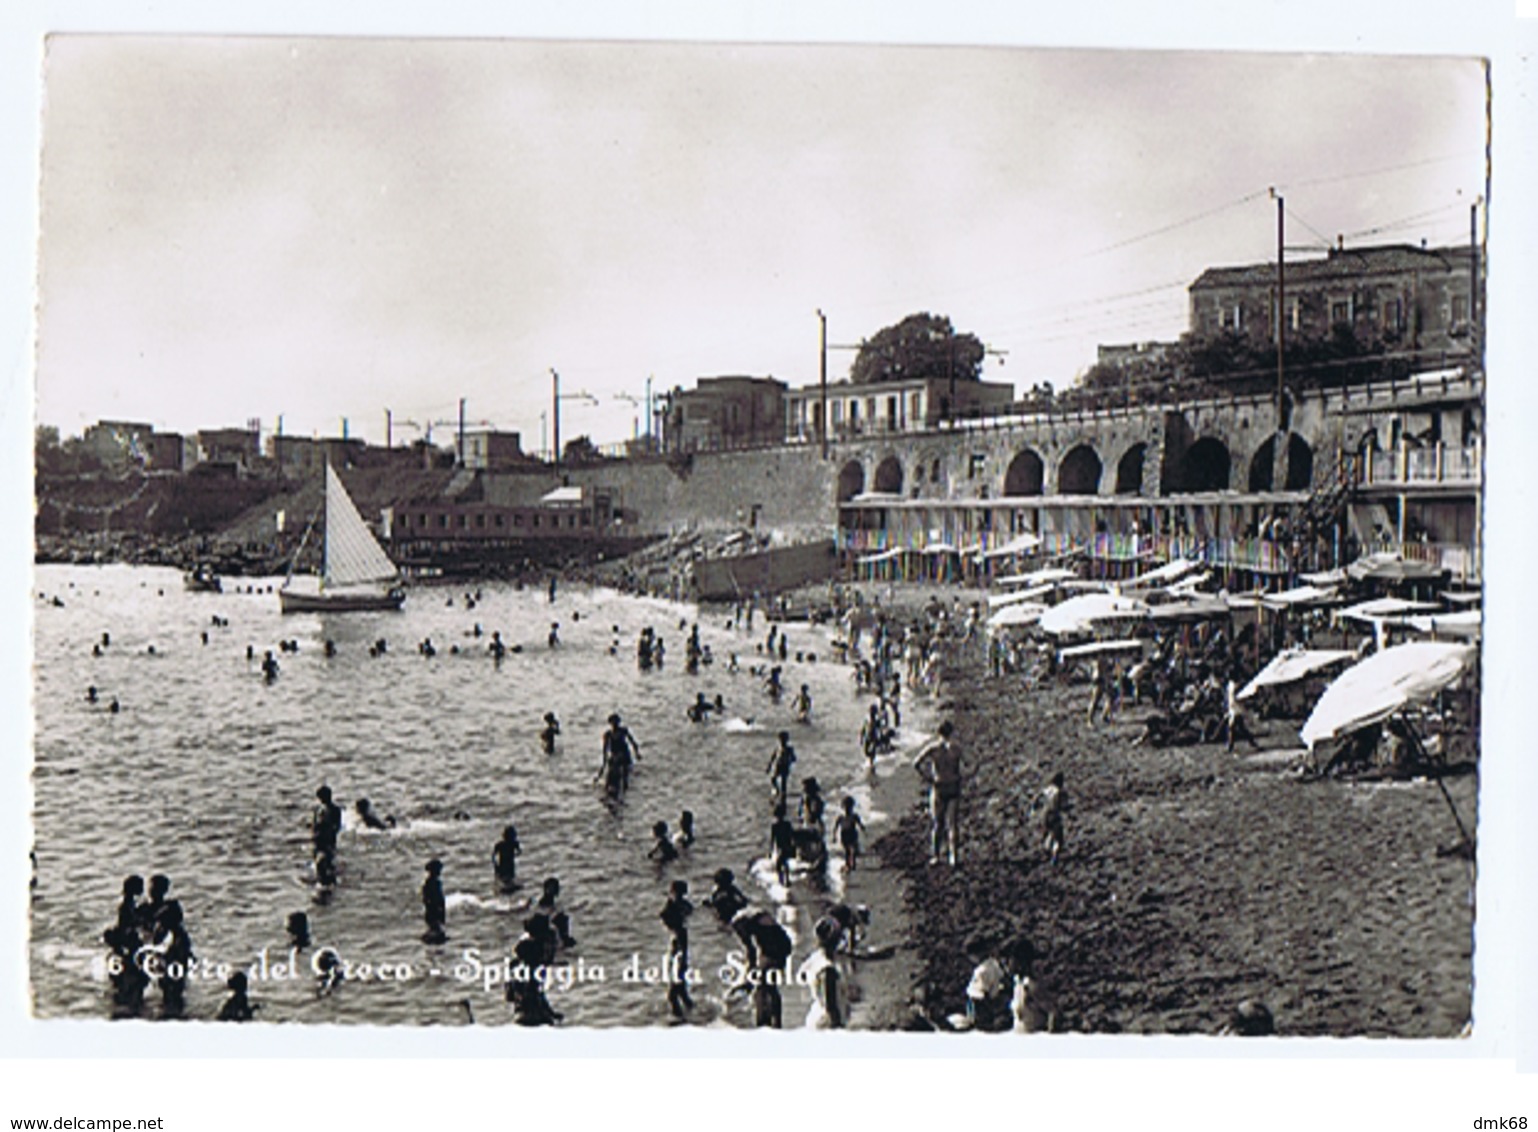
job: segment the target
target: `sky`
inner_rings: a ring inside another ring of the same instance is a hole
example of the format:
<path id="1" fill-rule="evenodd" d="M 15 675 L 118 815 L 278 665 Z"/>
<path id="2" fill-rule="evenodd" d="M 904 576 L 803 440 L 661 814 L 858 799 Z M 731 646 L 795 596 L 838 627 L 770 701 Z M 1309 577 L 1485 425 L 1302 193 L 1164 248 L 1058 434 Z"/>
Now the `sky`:
<path id="1" fill-rule="evenodd" d="M 646 429 L 644 396 L 719 374 L 770 375 L 798 388 L 818 380 L 820 308 L 828 319 L 830 380 L 845 376 L 860 340 L 918 310 L 942 314 L 992 347 L 986 379 L 1064 387 L 1094 361 L 1096 344 L 1176 338 L 1187 324 L 1186 288 L 1207 266 L 1269 261 L 1277 250 L 1275 189 L 1285 198 L 1288 258 L 1317 254 L 1331 241 L 1466 243 L 1470 206 L 1486 192 L 1485 75 L 1471 57 L 440 39 L 55 35 L 44 56 L 36 357 L 37 419 L 73 436 L 98 419 L 140 420 L 181 433 L 260 420 L 263 434 L 356 436 L 403 444 L 434 427 L 446 443 L 462 397 L 467 420 L 522 432 L 526 450 L 541 449 L 557 370 L 562 435 L 616 443 Z"/>

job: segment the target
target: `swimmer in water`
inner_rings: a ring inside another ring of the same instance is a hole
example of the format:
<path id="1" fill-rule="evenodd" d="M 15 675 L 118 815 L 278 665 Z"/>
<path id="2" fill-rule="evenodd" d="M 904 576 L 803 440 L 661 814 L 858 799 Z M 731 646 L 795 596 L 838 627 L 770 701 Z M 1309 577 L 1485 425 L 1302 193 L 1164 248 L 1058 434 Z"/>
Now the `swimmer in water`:
<path id="1" fill-rule="evenodd" d="M 255 1007 L 248 1000 L 248 977 L 244 972 L 238 971 L 228 977 L 226 985 L 231 992 L 229 999 L 222 1006 L 217 1017 L 219 1021 L 245 1022 L 252 1019 Z"/>
<path id="2" fill-rule="evenodd" d="M 781 885 L 789 887 L 790 879 L 789 865 L 796 853 L 795 827 L 788 817 L 786 805 L 782 802 L 776 806 L 774 813 L 775 818 L 770 831 L 770 846 L 777 877 Z"/>
<path id="3" fill-rule="evenodd" d="M 118 714 L 121 709 L 118 699 L 115 696 L 110 702 L 108 708 L 109 712 L 113 714 Z"/>
<path id="4" fill-rule="evenodd" d="M 425 867 L 427 878 L 422 885 L 421 893 L 427 930 L 423 937 L 425 943 L 440 943 L 446 941 L 446 905 L 441 878 L 443 866 L 439 859 L 433 858 Z"/>
<path id="5" fill-rule="evenodd" d="M 677 832 L 673 836 L 674 846 L 681 851 L 689 848 L 695 843 L 694 814 L 689 810 L 683 810 L 680 815 Z"/>
<path id="6" fill-rule="evenodd" d="M 688 990 L 688 939 L 687 922 L 694 909 L 693 905 L 687 898 L 687 881 L 675 880 L 670 887 L 669 897 L 659 916 L 670 933 L 668 957 L 669 975 L 668 1003 L 674 1018 L 682 1019 L 694 1004 Z"/>
<path id="7" fill-rule="evenodd" d="M 494 847 L 492 858 L 496 878 L 500 886 L 505 890 L 517 887 L 516 870 L 516 859 L 521 853 L 521 846 L 515 827 L 510 824 L 505 827 L 502 838 Z"/>
<path id="8" fill-rule="evenodd" d="M 710 907 L 722 924 L 730 924 L 733 918 L 750 903 L 749 899 L 735 884 L 735 876 L 730 868 L 717 869 L 713 876 L 714 888 L 703 902 L 705 906 Z"/>
<path id="9" fill-rule="evenodd" d="M 559 622 L 552 622 L 548 636 L 547 641 L 548 646 L 552 648 L 558 647 L 561 643 L 559 637 Z"/>
<path id="10" fill-rule="evenodd" d="M 94 704 L 98 702 L 98 689 L 93 685 L 88 687 L 86 695 L 86 699 L 88 703 Z"/>
<path id="11" fill-rule="evenodd" d="M 373 830 L 383 830 L 394 827 L 396 823 L 393 815 L 382 818 L 373 810 L 370 800 L 366 798 L 359 798 L 355 803 L 355 810 L 364 827 Z"/>
<path id="12" fill-rule="evenodd" d="M 769 775 L 779 804 L 783 806 L 787 799 L 788 783 L 792 768 L 797 759 L 796 754 L 789 741 L 789 731 L 779 731 L 779 746 L 771 756 L 766 770 Z"/>
<path id="13" fill-rule="evenodd" d="M 819 783 L 815 777 L 803 778 L 803 786 L 800 804 L 800 815 L 805 824 L 821 831 L 824 827 L 824 817 L 826 802 Z"/>
<path id="14" fill-rule="evenodd" d="M 501 661 L 505 656 L 507 651 L 507 647 L 501 639 L 500 631 L 493 631 L 491 640 L 488 646 L 488 651 L 495 661 Z"/>
<path id="15" fill-rule="evenodd" d="M 546 712 L 543 718 L 545 726 L 540 733 L 541 746 L 546 755 L 554 755 L 556 746 L 556 739 L 561 733 L 560 724 L 554 712 Z"/>
<path id="16" fill-rule="evenodd" d="M 690 722 L 697 723 L 707 722 L 710 711 L 714 710 L 714 705 L 709 702 L 704 693 L 700 691 L 697 695 L 696 700 L 686 711 L 686 715 Z"/>
<path id="17" fill-rule="evenodd" d="M 793 701 L 792 706 L 797 721 L 803 723 L 809 723 L 812 706 L 812 701 L 808 684 L 802 684 L 798 693 Z"/>
<path id="18" fill-rule="evenodd" d="M 313 964 L 317 978 L 317 997 L 324 997 L 332 993 L 344 981 L 345 973 L 339 954 L 331 948 L 325 948 L 317 954 Z"/>
<path id="19" fill-rule="evenodd" d="M 279 665 L 271 650 L 266 650 L 262 663 L 262 669 L 264 677 L 268 683 L 274 682 L 279 674 Z"/>
<path id="20" fill-rule="evenodd" d="M 605 781 L 608 792 L 613 798 L 622 798 L 628 787 L 632 765 L 640 760 L 639 744 L 629 729 L 624 726 L 618 712 L 609 717 L 610 728 L 603 735 L 603 760 L 595 780 L 601 778 Z"/>
<path id="21" fill-rule="evenodd" d="M 570 919 L 560 903 L 560 881 L 552 876 L 544 881 L 541 895 L 534 907 L 536 913 L 546 916 L 558 935 L 561 946 L 569 948 L 576 946 L 576 941 L 570 931 Z"/>
<path id="22" fill-rule="evenodd" d="M 846 869 L 852 872 L 855 868 L 860 849 L 860 833 L 864 828 L 862 820 L 856 811 L 856 802 L 854 797 L 845 795 L 842 803 L 843 811 L 835 822 L 835 832 L 844 851 Z"/>
<path id="23" fill-rule="evenodd" d="M 308 948 L 311 942 L 309 921 L 305 912 L 293 912 L 287 918 L 286 929 L 291 947 L 302 950 Z"/>
<path id="24" fill-rule="evenodd" d="M 660 864 L 666 864 L 678 859 L 679 855 L 678 851 L 673 845 L 666 822 L 660 821 L 654 824 L 652 830 L 654 841 L 651 849 L 648 854 L 649 859 L 655 860 Z"/>

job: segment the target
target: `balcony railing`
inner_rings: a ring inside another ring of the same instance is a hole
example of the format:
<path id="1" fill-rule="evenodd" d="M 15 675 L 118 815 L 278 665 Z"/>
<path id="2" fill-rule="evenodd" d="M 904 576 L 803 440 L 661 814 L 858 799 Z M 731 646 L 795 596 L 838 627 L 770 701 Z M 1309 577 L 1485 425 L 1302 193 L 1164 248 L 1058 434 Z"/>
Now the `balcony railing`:
<path id="1" fill-rule="evenodd" d="M 1395 451 L 1370 453 L 1369 458 L 1361 463 L 1361 486 L 1403 485 L 1462 485 L 1477 486 L 1481 479 L 1481 446 L 1477 442 L 1469 447 L 1454 447 L 1438 443 L 1429 447 L 1411 448 L 1403 444 Z"/>

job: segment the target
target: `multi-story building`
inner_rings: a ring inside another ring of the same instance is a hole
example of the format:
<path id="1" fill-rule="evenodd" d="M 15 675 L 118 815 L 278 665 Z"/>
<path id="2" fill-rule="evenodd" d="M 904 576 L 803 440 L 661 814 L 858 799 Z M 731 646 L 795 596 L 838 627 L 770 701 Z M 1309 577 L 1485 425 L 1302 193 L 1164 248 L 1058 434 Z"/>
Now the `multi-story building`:
<path id="1" fill-rule="evenodd" d="M 943 376 L 858 384 L 845 380 L 828 384 L 826 399 L 830 438 L 841 439 L 876 434 L 918 432 L 938 427 L 941 421 L 954 417 L 971 417 L 1004 411 L 1014 400 L 1013 384 L 965 380 L 951 381 Z M 818 384 L 791 391 L 785 401 L 785 440 L 812 441 L 822 436 L 823 390 Z"/>
<path id="2" fill-rule="evenodd" d="M 1478 353 L 1473 333 L 1482 305 L 1482 288 L 1477 286 L 1478 259 L 1469 246 L 1429 248 L 1406 245 L 1385 245 L 1358 248 L 1334 247 L 1322 258 L 1285 261 L 1283 273 L 1284 330 L 1289 347 L 1347 337 L 1360 345 L 1407 357 L 1415 368 L 1460 364 Z M 1277 268 L 1275 262 L 1207 269 L 1189 287 L 1189 336 L 1204 340 L 1230 333 L 1263 350 L 1276 340 Z"/>
<path id="3" fill-rule="evenodd" d="M 784 440 L 786 384 L 771 377 L 721 376 L 699 379 L 692 390 L 675 389 L 668 397 L 664 421 L 664 448 L 671 453 L 741 448 L 780 443 Z"/>

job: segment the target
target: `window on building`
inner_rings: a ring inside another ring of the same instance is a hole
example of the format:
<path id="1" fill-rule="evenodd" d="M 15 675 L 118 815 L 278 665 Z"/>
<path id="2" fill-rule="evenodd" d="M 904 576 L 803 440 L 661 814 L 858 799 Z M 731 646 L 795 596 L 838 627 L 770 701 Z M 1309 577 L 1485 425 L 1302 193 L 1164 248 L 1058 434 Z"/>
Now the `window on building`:
<path id="1" fill-rule="evenodd" d="M 1293 297 L 1289 302 L 1289 319 L 1290 329 L 1296 331 L 1301 329 L 1301 300 L 1297 297 Z"/>
<path id="2" fill-rule="evenodd" d="M 459 513 L 457 516 L 457 527 L 464 530 L 467 526 L 467 516 L 463 513 Z"/>
<path id="3" fill-rule="evenodd" d="M 581 513 L 580 521 L 582 526 L 587 527 L 591 525 L 591 515 L 586 512 Z"/>
<path id="4" fill-rule="evenodd" d="M 916 423 L 921 422 L 923 418 L 921 393 L 914 392 L 909 395 L 909 420 Z"/>
<path id="5" fill-rule="evenodd" d="M 424 513 L 420 513 L 418 519 L 417 526 L 420 528 L 426 528 L 428 525 L 428 516 Z"/>
<path id="6" fill-rule="evenodd" d="M 500 528 L 504 527 L 504 516 L 499 513 L 494 516 L 494 523 L 495 527 Z"/>
<path id="7" fill-rule="evenodd" d="M 578 523 L 575 515 L 573 515 L 568 517 L 568 529 L 574 529 Z"/>
<path id="8" fill-rule="evenodd" d="M 1352 305 L 1350 299 L 1334 299 L 1330 303 L 1331 323 L 1336 325 L 1343 324 L 1350 324 L 1352 320 Z"/>
<path id="9" fill-rule="evenodd" d="M 937 457 L 932 464 L 930 476 L 931 481 L 937 484 L 941 483 L 941 461 Z"/>
<path id="10" fill-rule="evenodd" d="M 1220 329 L 1232 330 L 1236 331 L 1241 329 L 1242 315 L 1242 307 L 1239 303 L 1220 300 L 1218 310 L 1218 321 Z"/>
<path id="11" fill-rule="evenodd" d="M 438 517 L 440 529 L 445 529 L 449 526 L 448 519 L 448 515 L 445 513 L 440 513 Z"/>
<path id="12" fill-rule="evenodd" d="M 1402 330 L 1404 326 L 1403 311 L 1403 303 L 1401 299 L 1396 298 L 1386 301 L 1383 308 L 1383 330 L 1396 332 Z"/>
<path id="13" fill-rule="evenodd" d="M 537 513 L 531 517 L 531 527 L 535 528 L 539 528 L 541 524 L 541 518 Z"/>
<path id="14" fill-rule="evenodd" d="M 975 453 L 970 456 L 968 470 L 968 479 L 974 479 L 983 474 L 986 464 L 986 456 L 983 454 Z"/>
<path id="15" fill-rule="evenodd" d="M 475 517 L 476 521 L 475 526 L 480 529 L 485 529 L 485 513 L 477 513 Z"/>
<path id="16" fill-rule="evenodd" d="M 1469 316 L 1468 301 L 1467 296 L 1455 295 L 1451 299 L 1451 322 L 1456 326 L 1466 322 Z"/>
<path id="17" fill-rule="evenodd" d="M 513 514 L 513 525 L 516 527 L 522 527 L 524 524 L 524 515 L 520 511 Z"/>

